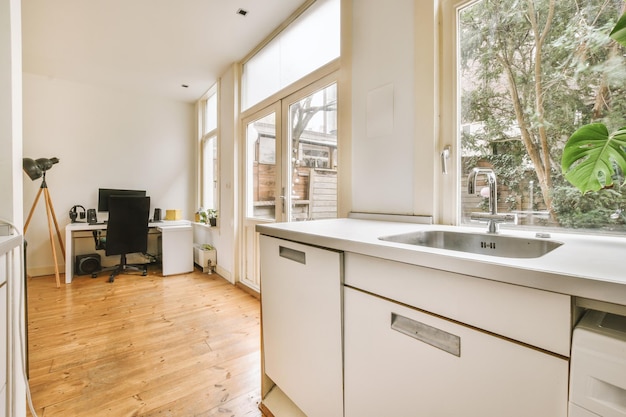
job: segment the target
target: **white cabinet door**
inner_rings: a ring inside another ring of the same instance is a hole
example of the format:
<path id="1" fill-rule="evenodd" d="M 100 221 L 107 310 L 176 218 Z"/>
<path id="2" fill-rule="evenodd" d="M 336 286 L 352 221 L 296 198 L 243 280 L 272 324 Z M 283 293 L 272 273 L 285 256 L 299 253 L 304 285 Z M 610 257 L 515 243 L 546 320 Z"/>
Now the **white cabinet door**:
<path id="1" fill-rule="evenodd" d="M 260 239 L 261 267 L 261 296 L 264 368 L 266 375 L 309 417 L 343 417 L 342 342 L 342 314 L 341 310 L 342 278 L 342 253 L 318 248 L 261 235 Z"/>
<path id="2" fill-rule="evenodd" d="M 563 417 L 567 416 L 568 388 L 568 361 L 509 341 L 502 338 L 346 287 L 344 292 L 345 322 L 344 334 L 345 360 L 345 417 L 378 417 L 382 416 L 405 417 Z"/>

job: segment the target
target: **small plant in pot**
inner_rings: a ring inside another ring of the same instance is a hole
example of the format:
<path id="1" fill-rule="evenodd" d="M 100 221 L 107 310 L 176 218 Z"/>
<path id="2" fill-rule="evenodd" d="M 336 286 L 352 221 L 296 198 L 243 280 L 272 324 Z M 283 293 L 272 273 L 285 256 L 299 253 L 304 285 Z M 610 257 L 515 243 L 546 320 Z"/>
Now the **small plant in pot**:
<path id="1" fill-rule="evenodd" d="M 216 226 L 217 218 L 217 210 L 213 209 L 208 209 L 206 213 L 208 219 L 211 226 Z"/>

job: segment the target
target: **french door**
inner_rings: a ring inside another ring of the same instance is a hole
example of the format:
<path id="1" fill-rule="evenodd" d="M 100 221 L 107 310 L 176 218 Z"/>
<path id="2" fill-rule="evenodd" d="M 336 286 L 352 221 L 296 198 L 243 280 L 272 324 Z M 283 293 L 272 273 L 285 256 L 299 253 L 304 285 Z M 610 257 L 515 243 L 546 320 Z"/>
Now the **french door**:
<path id="1" fill-rule="evenodd" d="M 259 291 L 258 235 L 255 230 L 257 224 L 274 222 L 307 221 L 337 217 L 337 85 L 333 78 L 325 78 L 252 114 L 245 116 L 243 120 L 244 156 L 245 171 L 242 231 L 242 269 L 241 282 Z"/>

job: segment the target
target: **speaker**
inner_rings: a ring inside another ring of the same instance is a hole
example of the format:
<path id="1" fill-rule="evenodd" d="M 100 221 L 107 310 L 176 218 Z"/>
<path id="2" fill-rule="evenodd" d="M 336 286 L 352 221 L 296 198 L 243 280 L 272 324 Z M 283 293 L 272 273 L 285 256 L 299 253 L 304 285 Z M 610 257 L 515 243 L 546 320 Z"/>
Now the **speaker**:
<path id="1" fill-rule="evenodd" d="M 88 209 L 86 214 L 87 216 L 87 223 L 90 224 L 95 224 L 98 222 L 97 217 L 96 210 L 94 209 Z"/>
<path id="2" fill-rule="evenodd" d="M 75 260 L 75 273 L 78 275 L 87 275 L 92 274 L 101 270 L 101 256 L 96 253 L 91 254 L 76 255 Z"/>

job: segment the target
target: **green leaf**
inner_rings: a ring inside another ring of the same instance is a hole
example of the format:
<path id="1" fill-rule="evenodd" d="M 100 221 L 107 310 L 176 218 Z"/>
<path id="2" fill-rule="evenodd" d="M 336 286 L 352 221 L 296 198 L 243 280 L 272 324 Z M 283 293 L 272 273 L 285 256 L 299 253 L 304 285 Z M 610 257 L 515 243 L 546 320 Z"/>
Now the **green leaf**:
<path id="1" fill-rule="evenodd" d="M 595 191 L 613 186 L 612 176 L 615 175 L 614 164 L 620 167 L 621 171 L 626 173 L 626 128 L 622 128 L 610 135 L 605 125 L 598 123 L 583 126 L 570 137 L 564 148 L 561 164 L 566 179 L 583 193 L 590 191 Z"/>
<path id="2" fill-rule="evenodd" d="M 620 18 L 616 25 L 610 34 L 610 37 L 622 45 L 626 47 L 626 12 Z"/>

